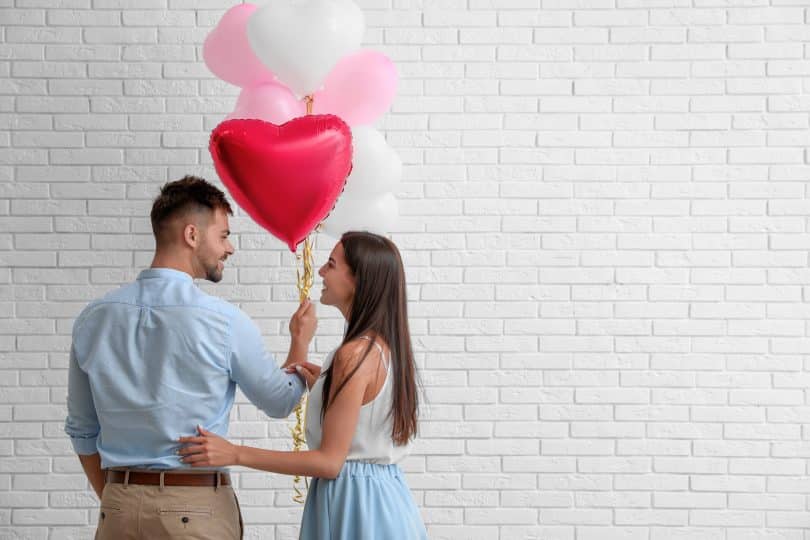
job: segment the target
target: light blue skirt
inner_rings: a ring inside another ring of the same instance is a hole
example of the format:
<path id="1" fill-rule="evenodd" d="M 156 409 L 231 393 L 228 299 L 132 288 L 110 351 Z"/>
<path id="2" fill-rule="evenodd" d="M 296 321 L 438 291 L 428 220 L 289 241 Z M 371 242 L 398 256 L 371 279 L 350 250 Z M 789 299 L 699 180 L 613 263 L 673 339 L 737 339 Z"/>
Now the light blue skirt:
<path id="1" fill-rule="evenodd" d="M 398 465 L 380 465 L 357 461 L 347 461 L 336 479 L 312 479 L 303 513 L 300 540 L 427 540 L 427 533 L 413 498 Z"/>

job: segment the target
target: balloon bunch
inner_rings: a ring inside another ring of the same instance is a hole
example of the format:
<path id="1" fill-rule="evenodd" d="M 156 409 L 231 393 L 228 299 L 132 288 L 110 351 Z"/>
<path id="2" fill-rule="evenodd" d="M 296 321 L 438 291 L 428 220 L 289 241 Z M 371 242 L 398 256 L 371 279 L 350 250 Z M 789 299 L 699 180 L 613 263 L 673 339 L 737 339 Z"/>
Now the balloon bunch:
<path id="1" fill-rule="evenodd" d="M 264 7 L 243 3 L 228 10 L 203 43 L 203 58 L 209 70 L 221 79 L 242 88 L 234 110 L 213 133 L 211 149 L 219 175 L 240 206 L 270 232 L 286 242 L 292 251 L 319 223 L 323 231 L 336 237 L 348 230 L 366 230 L 388 233 L 398 218 L 398 204 L 393 192 L 402 175 L 402 163 L 381 133 L 369 125 L 389 109 L 397 88 L 397 72 L 391 60 L 379 52 L 359 48 L 365 28 L 363 13 L 351 0 L 311 0 L 300 2 L 278 0 Z M 299 120 L 296 129 L 286 123 L 311 113 L 323 117 L 319 126 Z M 349 155 L 351 173 L 340 178 Z M 260 120 L 270 125 L 261 127 L 244 119 Z M 310 177 L 307 183 L 298 178 L 303 172 Z M 347 138 L 342 122 L 351 127 Z M 289 144 L 294 131 L 297 145 Z"/>
<path id="2" fill-rule="evenodd" d="M 359 49 L 365 28 L 363 13 L 351 0 L 277 0 L 265 7 L 242 3 L 228 10 L 203 43 L 204 64 L 218 77 L 242 89 L 233 112 L 213 130 L 209 147 L 218 174 L 238 205 L 270 233 L 286 243 L 293 253 L 303 241 L 303 274 L 298 272 L 299 299 L 307 299 L 312 282 L 312 242 L 309 235 L 320 227 L 335 238 L 348 230 L 368 230 L 385 234 L 398 218 L 398 206 L 393 190 L 402 177 L 402 164 L 381 133 L 369 125 L 390 108 L 396 91 L 397 74 L 392 62 L 380 52 Z M 294 451 L 303 448 L 303 405 L 296 407 L 296 426 L 292 430 Z M 304 502 L 299 477 L 294 477 L 294 501 Z"/>

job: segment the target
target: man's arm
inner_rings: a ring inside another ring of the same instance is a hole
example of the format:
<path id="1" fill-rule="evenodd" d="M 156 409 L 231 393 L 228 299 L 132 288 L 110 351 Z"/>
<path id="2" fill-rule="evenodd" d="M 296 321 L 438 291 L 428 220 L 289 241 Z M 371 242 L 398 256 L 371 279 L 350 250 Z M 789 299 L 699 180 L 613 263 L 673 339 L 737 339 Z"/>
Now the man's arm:
<path id="1" fill-rule="evenodd" d="M 79 455 L 80 462 L 89 481 L 98 498 L 101 499 L 103 490 L 105 485 L 105 476 L 101 466 L 100 454 L 96 453 L 89 455 Z"/>
<path id="2" fill-rule="evenodd" d="M 231 378 L 235 381 L 248 399 L 269 416 L 279 418 L 287 417 L 299 401 L 305 389 L 305 385 L 297 375 L 287 373 L 277 365 L 272 354 L 266 351 L 259 329 L 245 313 L 238 311 L 233 321 L 232 327 L 230 363 Z M 304 345 L 299 343 L 291 347 L 291 352 L 285 365 L 298 361 L 298 357 L 306 357 L 308 344 Z"/>
<path id="3" fill-rule="evenodd" d="M 86 475 L 96 493 L 100 499 L 104 484 L 104 479 L 97 447 L 97 438 L 100 429 L 87 375 L 80 367 L 73 346 L 70 353 L 68 391 L 67 403 L 68 413 L 65 424 L 65 432 L 70 436 L 74 451 L 78 454 Z"/>

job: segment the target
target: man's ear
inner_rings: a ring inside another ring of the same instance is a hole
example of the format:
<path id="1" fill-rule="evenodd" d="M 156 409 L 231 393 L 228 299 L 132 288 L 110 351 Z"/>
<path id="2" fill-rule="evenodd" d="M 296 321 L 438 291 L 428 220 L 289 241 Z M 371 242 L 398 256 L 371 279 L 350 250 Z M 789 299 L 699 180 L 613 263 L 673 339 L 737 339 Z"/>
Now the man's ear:
<path id="1" fill-rule="evenodd" d="M 200 240 L 200 231 L 195 224 L 189 223 L 184 226 L 183 232 L 183 238 L 185 243 L 191 247 L 195 249 L 198 245 Z"/>

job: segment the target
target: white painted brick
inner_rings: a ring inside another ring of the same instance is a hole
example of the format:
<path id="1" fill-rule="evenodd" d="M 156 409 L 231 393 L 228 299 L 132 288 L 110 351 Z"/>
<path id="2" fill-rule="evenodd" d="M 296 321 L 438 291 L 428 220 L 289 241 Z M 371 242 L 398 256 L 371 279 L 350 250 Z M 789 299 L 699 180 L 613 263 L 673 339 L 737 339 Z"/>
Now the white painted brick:
<path id="1" fill-rule="evenodd" d="M 610 28 L 610 41 L 616 43 L 681 43 L 685 40 L 687 33 L 686 28 L 650 27 L 645 28 Z M 718 32 L 718 28 L 711 28 L 712 31 Z"/>
<path id="2" fill-rule="evenodd" d="M 794 7 L 787 7 L 783 8 L 762 8 L 730 9 L 728 12 L 728 22 L 732 24 L 771 24 L 786 23 L 791 24 L 802 20 L 802 9 Z"/>
<path id="3" fill-rule="evenodd" d="M 13 145 L 19 147 L 30 147 L 34 148 L 42 146 L 47 147 L 65 147 L 74 148 L 83 146 L 83 136 L 79 133 L 69 133 L 30 131 L 21 132 L 15 133 L 13 137 Z"/>
<path id="4" fill-rule="evenodd" d="M 577 26 L 604 26 L 615 27 L 632 26 L 641 26 L 647 24 L 648 20 L 648 12 L 641 10 L 615 10 L 609 11 L 591 10 L 585 11 L 576 11 L 574 14 L 574 24 Z"/>
<path id="5" fill-rule="evenodd" d="M 688 40 L 696 42 L 721 42 L 725 43 L 746 42 L 758 42 L 762 41 L 763 31 L 762 27 L 748 26 L 726 26 L 721 28 L 708 26 L 689 27 Z"/>
<path id="6" fill-rule="evenodd" d="M 71 28 L 47 27 L 43 26 L 37 27 L 13 26 L 6 29 L 6 40 L 10 43 L 76 43 L 80 42 L 82 33 L 80 28 Z"/>
<path id="7" fill-rule="evenodd" d="M 120 59 L 121 50 L 119 46 L 94 44 L 95 45 L 83 45 L 79 46 L 73 45 L 49 45 L 45 47 L 45 59 L 51 61 L 87 61 L 91 62 L 98 61 L 116 61 Z"/>
<path id="8" fill-rule="evenodd" d="M 807 167 L 809 14 L 802 0 L 726 2 L 722 0 L 547 0 L 406 0 L 366 2 L 367 42 L 395 60 L 402 81 L 391 111 L 376 123 L 406 163 L 396 239 L 407 261 L 412 329 L 430 405 L 414 453 L 404 465 L 432 537 L 659 540 L 801 539 L 805 526 L 808 351 Z M 227 8 L 220 0 L 60 0 L 3 0 L 0 9 L 6 28 L 0 54 L 0 189 L 0 399 L 1 537 L 70 538 L 91 536 L 95 502 L 61 431 L 70 327 L 85 302 L 132 278 L 150 259 L 153 242 L 146 213 L 161 182 L 192 172 L 215 178 L 206 148 L 208 133 L 233 107 L 238 89 L 213 78 L 199 58 L 201 42 Z M 287 347 L 279 333 L 296 298 L 281 246 L 241 213 L 231 221 L 241 249 L 224 284 L 204 289 L 242 304 L 260 323 L 274 349 Z M 243 487 L 249 536 L 267 538 L 296 538 L 288 479 L 256 473 Z M 268 423 L 240 395 L 232 434 L 267 447 L 285 447 L 288 432 L 282 422 Z M 332 346 L 342 327 L 333 315 L 322 318 L 318 354 Z"/>
<path id="9" fill-rule="evenodd" d="M 649 23 L 652 25 L 672 26 L 707 25 L 723 25 L 726 21 L 726 15 L 723 9 L 655 9 L 650 11 Z"/>
<path id="10" fill-rule="evenodd" d="M 551 62 L 540 64 L 540 71 L 541 77 L 554 79 L 567 78 L 589 77 L 596 78 L 609 78 L 613 76 L 615 70 L 612 64 L 601 62 L 578 62 L 574 64 L 566 63 L 557 63 Z"/>
<path id="11" fill-rule="evenodd" d="M 67 112 L 80 112 L 84 113 L 88 112 L 89 103 L 87 97 L 55 97 L 19 96 L 17 99 L 17 110 L 24 112 L 37 112 L 44 113 Z"/>
<path id="12" fill-rule="evenodd" d="M 541 45 L 518 46 L 510 45 L 497 46 L 497 59 L 507 61 L 558 62 L 571 60 L 574 56 L 571 47 L 563 46 Z"/>
<path id="13" fill-rule="evenodd" d="M 567 12 L 557 12 L 546 10 L 540 10 L 536 9 L 536 2 L 527 2 L 525 7 L 531 10 L 503 10 L 498 12 L 498 20 L 499 26 L 516 26 L 551 27 L 570 26 L 571 14 Z M 497 2 L 498 6 L 502 5 L 502 2 Z"/>
<path id="14" fill-rule="evenodd" d="M 806 512 L 777 512 L 768 512 L 767 521 L 768 525 L 778 527 L 797 527 L 806 528 L 808 521 Z"/>
<path id="15" fill-rule="evenodd" d="M 88 73 L 91 78 L 151 78 L 160 77 L 161 71 L 161 64 L 155 63 L 139 63 L 123 64 L 108 62 L 98 62 L 88 64 Z"/>

